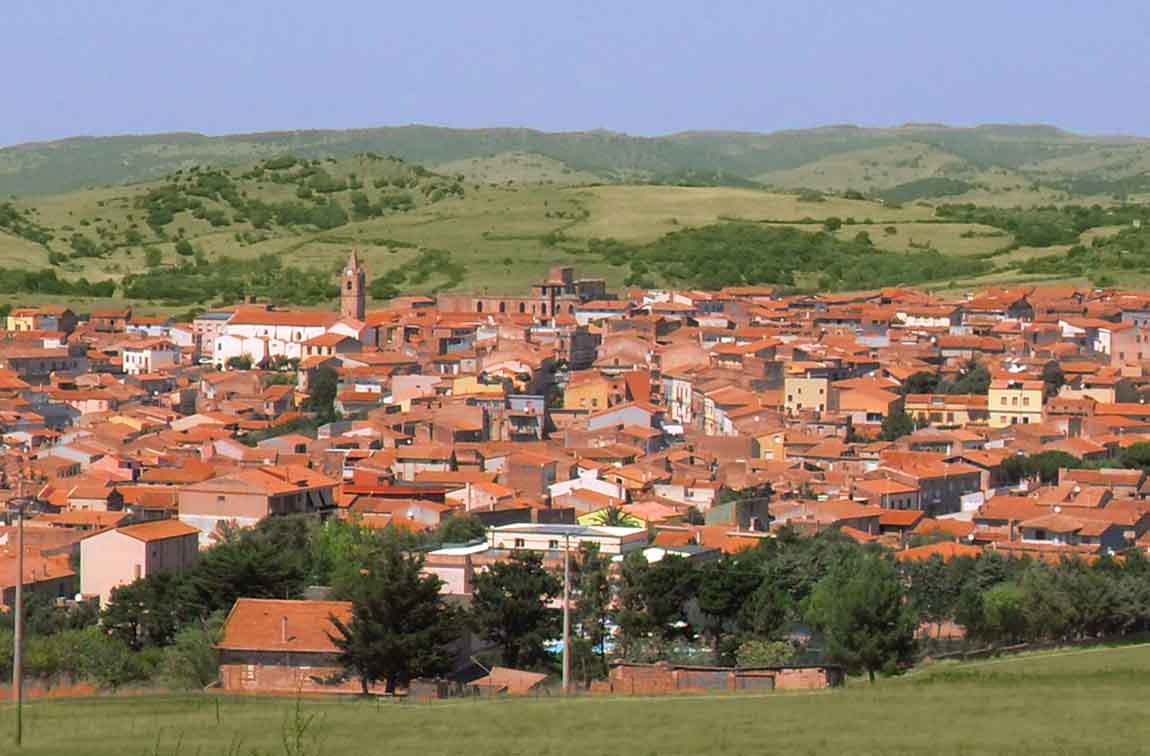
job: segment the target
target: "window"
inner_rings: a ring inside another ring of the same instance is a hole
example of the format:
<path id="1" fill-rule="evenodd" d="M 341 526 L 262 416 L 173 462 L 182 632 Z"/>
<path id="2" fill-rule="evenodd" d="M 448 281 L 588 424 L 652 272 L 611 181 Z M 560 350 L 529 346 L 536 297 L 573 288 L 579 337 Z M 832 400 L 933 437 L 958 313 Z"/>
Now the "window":
<path id="1" fill-rule="evenodd" d="M 557 539 L 549 540 L 549 549 L 553 550 L 557 550 L 559 547 L 559 542 Z"/>
<path id="2" fill-rule="evenodd" d="M 1019 405 L 1019 401 L 1017 396 L 1013 397 L 1012 396 L 1012 401 L 1011 403 L 1013 407 L 1017 407 Z"/>
<path id="3" fill-rule="evenodd" d="M 227 498 L 223 495 L 219 495 L 216 497 L 217 503 L 217 504 L 221 504 L 225 503 L 226 499 Z"/>
<path id="4" fill-rule="evenodd" d="M 1002 406 L 1006 406 L 1007 404 L 1007 398 L 1004 396 L 1002 396 L 1000 402 Z"/>
<path id="5" fill-rule="evenodd" d="M 525 548 L 525 540 L 522 538 L 515 538 L 514 541 L 514 548 Z"/>
<path id="6" fill-rule="evenodd" d="M 476 304 L 476 312 L 482 312 L 483 310 L 483 302 L 481 301 L 477 301 Z"/>
<path id="7" fill-rule="evenodd" d="M 1026 407 L 1029 406 L 1029 397 L 1024 396 L 1022 399 L 1022 406 Z"/>
<path id="8" fill-rule="evenodd" d="M 518 305 L 518 310 L 520 314 L 525 313 L 525 303 L 521 301 Z"/>

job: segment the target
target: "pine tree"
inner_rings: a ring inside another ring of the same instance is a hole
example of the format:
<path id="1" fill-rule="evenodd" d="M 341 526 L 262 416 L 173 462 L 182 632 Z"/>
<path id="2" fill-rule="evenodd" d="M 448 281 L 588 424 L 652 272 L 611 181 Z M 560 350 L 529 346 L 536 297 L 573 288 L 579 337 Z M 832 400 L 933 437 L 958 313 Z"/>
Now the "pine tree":
<path id="1" fill-rule="evenodd" d="M 337 587 L 337 593 L 353 603 L 350 623 L 333 616 L 331 620 L 337 632 L 328 635 L 339 650 L 339 662 L 360 680 L 363 693 L 367 695 L 372 683 L 383 679 L 389 695 L 415 677 L 440 674 L 450 670 L 451 658 L 447 646 L 460 635 L 457 615 L 444 601 L 440 593 L 441 581 L 437 576 L 422 574 L 423 559 L 420 555 L 404 552 L 397 541 L 390 539 L 369 553 L 360 572 L 343 580 Z"/>
<path id="2" fill-rule="evenodd" d="M 828 655 L 851 671 L 866 671 L 872 684 L 877 672 L 891 673 L 912 660 L 915 645 L 914 634 L 916 624 L 912 610 L 906 604 L 900 578 L 893 564 L 884 557 L 869 555 L 844 561 L 821 581 L 811 597 L 809 617 L 826 635 Z"/>
<path id="3" fill-rule="evenodd" d="M 610 562 L 600 552 L 597 545 L 583 543 L 580 549 L 578 559 L 574 560 L 573 579 L 575 590 L 574 614 L 587 654 L 576 654 L 584 671 L 583 679 L 588 680 L 606 675 L 607 671 L 606 656 L 607 624 L 610 617 L 611 588 L 609 572 Z"/>
<path id="4" fill-rule="evenodd" d="M 486 638 L 500 647 L 504 664 L 513 668 L 538 666 L 547 659 L 544 643 L 560 635 L 560 611 L 550 607 L 549 603 L 559 595 L 562 587 L 559 580 L 544 569 L 541 556 L 535 553 L 516 553 L 507 560 L 492 565 L 486 572 L 476 576 L 472 616 Z"/>

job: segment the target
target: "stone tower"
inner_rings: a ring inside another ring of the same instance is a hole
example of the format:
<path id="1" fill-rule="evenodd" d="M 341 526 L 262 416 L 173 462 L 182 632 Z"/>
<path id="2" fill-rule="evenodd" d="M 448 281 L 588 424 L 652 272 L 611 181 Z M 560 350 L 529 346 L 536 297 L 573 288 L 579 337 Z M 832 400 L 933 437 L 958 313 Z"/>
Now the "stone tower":
<path id="1" fill-rule="evenodd" d="M 341 278 L 341 317 L 363 322 L 365 316 L 366 292 L 365 288 L 366 272 L 361 265 L 355 250 L 353 250 L 349 257 Z"/>

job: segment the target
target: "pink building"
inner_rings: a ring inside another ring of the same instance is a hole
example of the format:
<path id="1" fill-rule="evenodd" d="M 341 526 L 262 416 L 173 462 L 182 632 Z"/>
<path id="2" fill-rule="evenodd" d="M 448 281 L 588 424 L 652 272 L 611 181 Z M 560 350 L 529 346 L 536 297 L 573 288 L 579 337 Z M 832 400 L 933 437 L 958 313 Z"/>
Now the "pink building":
<path id="1" fill-rule="evenodd" d="M 183 571 L 194 562 L 198 554 L 198 530 L 177 520 L 160 520 L 152 522 L 106 530 L 85 538 L 80 545 L 81 576 L 80 591 L 83 595 L 99 596 L 101 606 L 107 606 L 112 590 L 153 574 Z"/>

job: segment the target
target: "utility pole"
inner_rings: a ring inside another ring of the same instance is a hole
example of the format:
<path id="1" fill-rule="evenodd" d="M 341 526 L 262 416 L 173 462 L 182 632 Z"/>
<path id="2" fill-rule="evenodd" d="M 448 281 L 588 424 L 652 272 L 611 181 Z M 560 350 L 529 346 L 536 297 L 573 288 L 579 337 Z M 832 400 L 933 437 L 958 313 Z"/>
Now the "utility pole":
<path id="1" fill-rule="evenodd" d="M 23 481 L 22 476 L 17 479 L 17 497 L 13 500 L 16 504 L 18 517 L 17 530 L 17 559 L 14 612 L 13 687 L 16 703 L 16 728 L 15 739 L 17 747 L 22 747 L 23 666 L 23 608 L 24 550 L 23 536 L 24 526 L 24 501 L 22 497 Z M 9 506 L 14 502 L 10 501 Z"/>
<path id="2" fill-rule="evenodd" d="M 563 643 L 562 666 L 562 693 L 565 697 L 569 692 L 570 664 L 570 540 L 569 533 L 564 535 L 564 567 L 563 590 Z"/>

